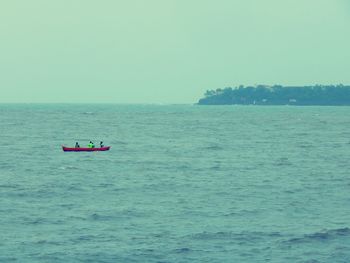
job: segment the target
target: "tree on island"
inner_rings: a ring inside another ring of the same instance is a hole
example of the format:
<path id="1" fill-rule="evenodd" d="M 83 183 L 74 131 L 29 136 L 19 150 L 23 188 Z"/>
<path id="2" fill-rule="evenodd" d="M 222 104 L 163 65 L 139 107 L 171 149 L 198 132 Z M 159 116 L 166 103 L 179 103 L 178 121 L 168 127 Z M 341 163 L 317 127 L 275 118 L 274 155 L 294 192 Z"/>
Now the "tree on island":
<path id="1" fill-rule="evenodd" d="M 265 85 L 249 86 L 245 87 L 242 85 L 234 88 L 228 87 L 223 89 L 207 90 L 204 95 L 205 97 L 199 100 L 198 105 L 232 105 L 236 104 L 249 105 L 350 105 L 350 86 L 340 85 L 325 85 L 303 86 L 286 86 L 286 87 L 279 85 L 269 86 Z"/>

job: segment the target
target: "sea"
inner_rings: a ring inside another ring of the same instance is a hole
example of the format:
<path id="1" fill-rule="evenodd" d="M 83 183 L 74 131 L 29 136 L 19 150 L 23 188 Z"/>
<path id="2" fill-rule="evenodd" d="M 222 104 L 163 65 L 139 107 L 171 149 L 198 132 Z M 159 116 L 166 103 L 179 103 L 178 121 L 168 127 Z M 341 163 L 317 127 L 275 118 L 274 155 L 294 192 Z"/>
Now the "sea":
<path id="1" fill-rule="evenodd" d="M 0 262 L 181 262 L 275 262 L 292 263 L 350 262 L 350 107 L 246 106 L 149 105 L 87 104 L 0 104 Z M 98 146 L 100 141 L 112 147 L 109 152 L 63 152 L 61 146 L 87 145 L 91 139 Z"/>

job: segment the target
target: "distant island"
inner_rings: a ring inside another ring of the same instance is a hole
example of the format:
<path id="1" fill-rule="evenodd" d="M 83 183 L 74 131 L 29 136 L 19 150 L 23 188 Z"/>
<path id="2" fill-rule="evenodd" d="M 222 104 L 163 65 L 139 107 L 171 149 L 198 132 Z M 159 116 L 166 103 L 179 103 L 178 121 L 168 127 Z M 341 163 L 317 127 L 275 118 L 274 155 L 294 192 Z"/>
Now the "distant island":
<path id="1" fill-rule="evenodd" d="M 341 106 L 350 105 L 350 86 L 341 85 L 326 85 L 304 86 L 286 86 L 276 85 L 272 86 L 262 85 L 244 87 L 242 85 L 234 88 L 228 87 L 228 88 L 212 90 L 207 90 L 204 95 L 205 97 L 199 100 L 198 105 L 235 105 L 233 104 L 247 105 L 310 105 Z"/>

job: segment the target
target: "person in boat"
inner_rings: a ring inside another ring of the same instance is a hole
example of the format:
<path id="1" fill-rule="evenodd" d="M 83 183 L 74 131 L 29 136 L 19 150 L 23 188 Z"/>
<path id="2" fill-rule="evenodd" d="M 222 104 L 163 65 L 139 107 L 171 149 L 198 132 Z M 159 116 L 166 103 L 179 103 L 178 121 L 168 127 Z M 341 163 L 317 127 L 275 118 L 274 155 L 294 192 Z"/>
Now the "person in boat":
<path id="1" fill-rule="evenodd" d="M 80 146 L 78 142 L 76 142 L 75 147 L 76 148 L 80 148 Z"/>
<path id="2" fill-rule="evenodd" d="M 102 140 L 101 142 L 100 140 L 100 148 L 104 147 Z"/>
<path id="3" fill-rule="evenodd" d="M 92 141 L 90 141 L 88 145 L 88 148 L 94 148 L 95 147 Z"/>

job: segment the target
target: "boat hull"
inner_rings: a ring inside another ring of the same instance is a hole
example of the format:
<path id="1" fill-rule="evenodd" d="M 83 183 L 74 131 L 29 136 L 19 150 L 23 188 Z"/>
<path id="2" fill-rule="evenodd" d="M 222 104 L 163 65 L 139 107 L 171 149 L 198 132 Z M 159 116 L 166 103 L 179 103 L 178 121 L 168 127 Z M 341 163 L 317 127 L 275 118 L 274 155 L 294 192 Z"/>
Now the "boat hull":
<path id="1" fill-rule="evenodd" d="M 110 146 L 103 147 L 97 148 L 85 148 L 81 147 L 77 148 L 69 147 L 62 146 L 63 151 L 66 152 L 86 152 L 103 151 L 108 151 L 110 148 Z"/>

